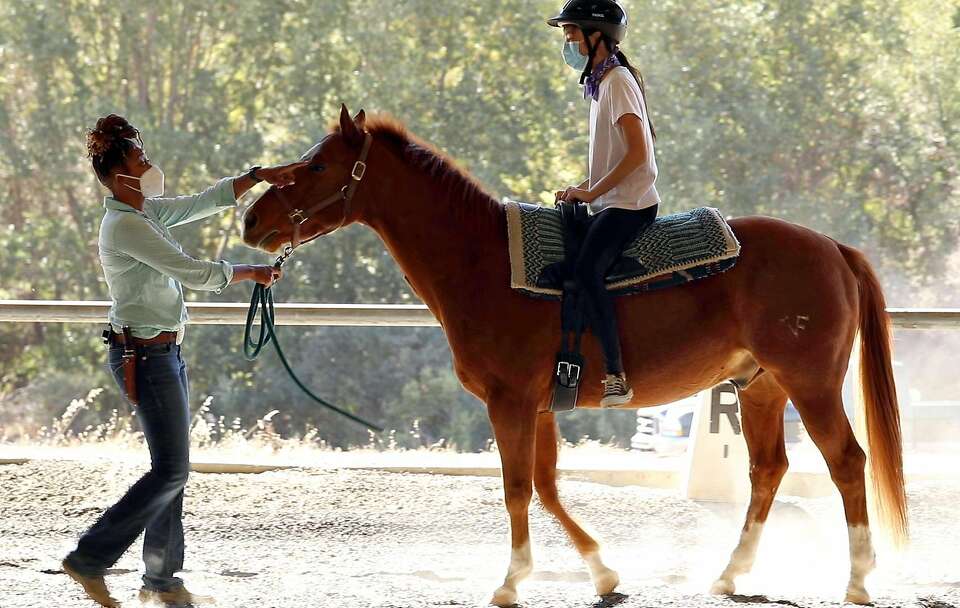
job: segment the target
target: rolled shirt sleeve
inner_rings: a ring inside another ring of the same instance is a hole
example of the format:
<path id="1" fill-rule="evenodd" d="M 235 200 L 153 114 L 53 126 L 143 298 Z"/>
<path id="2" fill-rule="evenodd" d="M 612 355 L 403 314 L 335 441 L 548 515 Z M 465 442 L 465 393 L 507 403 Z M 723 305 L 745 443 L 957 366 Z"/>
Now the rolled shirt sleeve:
<path id="1" fill-rule="evenodd" d="M 229 177 L 220 180 L 214 185 L 200 193 L 172 198 L 158 198 L 146 199 L 144 203 L 144 211 L 155 218 L 164 225 L 168 227 L 173 227 L 196 221 L 213 215 L 228 208 L 236 207 L 237 201 L 234 191 L 233 185 L 235 178 Z"/>
<path id="2" fill-rule="evenodd" d="M 232 265 L 226 261 L 202 261 L 188 255 L 168 240 L 149 223 L 134 215 L 129 215 L 114 225 L 113 242 L 115 246 L 131 257 L 170 277 L 191 289 L 205 291 L 220 291 L 232 282 L 234 273 Z"/>

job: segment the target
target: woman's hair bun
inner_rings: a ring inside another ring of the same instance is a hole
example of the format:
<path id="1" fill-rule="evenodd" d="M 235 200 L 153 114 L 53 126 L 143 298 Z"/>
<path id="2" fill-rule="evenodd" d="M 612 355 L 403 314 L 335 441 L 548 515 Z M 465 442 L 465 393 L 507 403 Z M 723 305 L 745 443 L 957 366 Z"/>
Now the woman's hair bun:
<path id="1" fill-rule="evenodd" d="M 124 118 L 115 114 L 111 114 L 98 120 L 96 127 L 87 132 L 87 146 L 88 156 L 92 158 L 102 157 L 114 147 L 119 141 L 139 137 L 139 132 Z"/>

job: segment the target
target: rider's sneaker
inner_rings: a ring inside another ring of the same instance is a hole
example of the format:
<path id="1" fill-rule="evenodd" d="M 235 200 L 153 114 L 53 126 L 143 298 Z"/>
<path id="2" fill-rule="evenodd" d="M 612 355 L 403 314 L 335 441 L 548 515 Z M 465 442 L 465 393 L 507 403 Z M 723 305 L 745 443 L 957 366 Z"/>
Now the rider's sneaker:
<path id="1" fill-rule="evenodd" d="M 119 608 L 121 605 L 119 601 L 112 597 L 107 587 L 103 576 L 90 576 L 82 574 L 75 569 L 68 559 L 64 559 L 61 564 L 62 571 L 82 586 L 87 596 L 92 600 L 105 608 Z"/>
<path id="2" fill-rule="evenodd" d="M 600 404 L 602 408 L 617 407 L 627 404 L 633 399 L 634 393 L 626 379 L 624 374 L 615 375 L 611 374 L 607 374 L 606 378 L 603 382 L 604 388 L 604 394 Z"/>
<path id="3" fill-rule="evenodd" d="M 167 608 L 195 608 L 202 605 L 216 604 L 213 597 L 197 595 L 190 592 L 185 588 L 181 586 L 168 591 L 159 591 L 151 589 L 147 587 L 142 587 L 139 593 L 139 598 L 142 603 L 163 606 Z"/>

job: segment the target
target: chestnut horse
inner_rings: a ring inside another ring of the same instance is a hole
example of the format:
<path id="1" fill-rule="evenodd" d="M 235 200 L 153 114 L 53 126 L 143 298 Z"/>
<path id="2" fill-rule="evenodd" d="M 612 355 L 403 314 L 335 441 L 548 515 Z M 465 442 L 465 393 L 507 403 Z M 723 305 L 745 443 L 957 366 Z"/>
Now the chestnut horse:
<path id="1" fill-rule="evenodd" d="M 788 397 L 792 399 L 809 434 L 822 453 L 842 498 L 848 528 L 851 571 L 846 600 L 868 603 L 864 579 L 874 566 L 865 487 L 865 454 L 855 438 L 842 406 L 841 387 L 857 331 L 861 332 L 861 368 L 872 475 L 882 522 L 895 539 L 904 540 L 907 526 L 900 432 L 884 298 L 876 276 L 863 254 L 802 226 L 766 217 L 744 217 L 730 222 L 743 247 L 739 263 L 726 273 L 667 290 L 620 298 L 617 303 L 627 373 L 637 390 L 631 409 L 669 403 L 732 378 L 749 379 L 760 368 L 763 373 L 741 392 L 742 424 L 749 451 L 752 494 L 740 540 L 712 592 L 734 594 L 736 576 L 750 571 L 763 525 L 788 464 L 784 444 L 784 409 Z M 505 579 L 491 603 L 506 607 L 517 602 L 517 584 L 532 572 L 527 510 L 535 487 L 544 507 L 559 520 L 589 568 L 598 595 L 611 594 L 619 583 L 618 574 L 603 563 L 598 542 L 566 512 L 557 491 L 558 432 L 554 415 L 546 411 L 552 390 L 554 357 L 559 343 L 559 303 L 529 298 L 511 289 L 505 208 L 444 155 L 387 118 L 366 119 L 362 111 L 352 119 L 343 106 L 338 126 L 303 157 L 312 163 L 300 170 L 294 186 L 269 189 L 244 215 L 244 242 L 271 253 L 319 237 L 347 224 L 360 223 L 377 232 L 416 292 L 440 322 L 452 349 L 455 370 L 464 387 L 486 403 L 501 458 L 505 500 L 511 527 L 512 555 Z M 583 407 L 598 408 L 603 367 L 599 346 L 590 339 L 583 346 L 588 365 L 580 398 Z"/>

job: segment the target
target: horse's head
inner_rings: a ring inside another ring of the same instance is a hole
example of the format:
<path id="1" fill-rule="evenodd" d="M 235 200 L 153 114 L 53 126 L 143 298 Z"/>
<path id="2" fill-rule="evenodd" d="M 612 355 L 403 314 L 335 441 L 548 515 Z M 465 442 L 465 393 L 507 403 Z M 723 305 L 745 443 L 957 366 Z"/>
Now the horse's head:
<path id="1" fill-rule="evenodd" d="M 294 247 L 329 233 L 356 220 L 357 215 L 354 194 L 364 176 L 371 137 L 365 132 L 365 115 L 362 110 L 352 120 L 346 106 L 342 106 L 339 127 L 308 151 L 301 160 L 310 160 L 309 165 L 298 170 L 295 184 L 284 188 L 272 187 L 245 211 L 243 223 L 243 240 L 249 246 L 276 253 L 289 244 Z"/>

